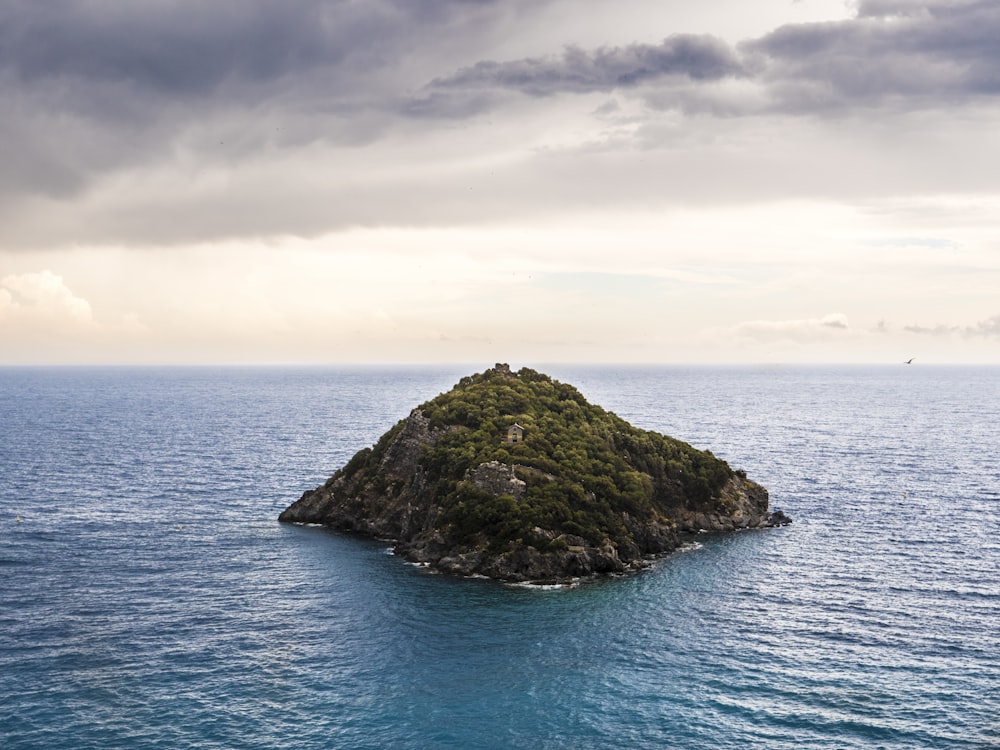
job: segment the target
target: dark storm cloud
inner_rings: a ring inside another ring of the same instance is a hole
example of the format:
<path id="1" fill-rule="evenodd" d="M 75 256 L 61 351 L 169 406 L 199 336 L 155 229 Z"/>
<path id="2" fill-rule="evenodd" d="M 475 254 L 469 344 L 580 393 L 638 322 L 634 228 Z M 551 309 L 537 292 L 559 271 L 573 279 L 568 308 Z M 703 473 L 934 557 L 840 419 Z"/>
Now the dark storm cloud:
<path id="1" fill-rule="evenodd" d="M 71 81 L 127 83 L 141 90 L 172 95 L 201 94 L 228 82 L 265 82 L 290 74 L 342 63 L 354 55 L 372 65 L 391 63 L 406 49 L 405 38 L 427 24 L 452 22 L 463 14 L 497 4 L 497 0 L 388 0 L 360 3 L 343 0 L 184 0 L 144 3 L 8 0 L 0 14 L 0 67 L 29 84 L 60 77 Z"/>
<path id="2" fill-rule="evenodd" d="M 406 69 L 399 61 L 429 45 L 437 36 L 490 27 L 490 16 L 518 4 L 496 0 L 231 0 L 178 0 L 126 3 L 103 0 L 6 0 L 0 7 L 0 158 L 5 166 L 0 175 L 0 192 L 64 196 L 80 189 L 97 175 L 170 157 L 180 132 L 212 128 L 213 120 L 238 120 L 241 138 L 206 137 L 206 143 L 194 143 L 209 159 L 238 157 L 237 140 L 249 150 L 263 145 L 292 146 L 319 139 L 348 143 L 371 138 L 398 114 L 391 102 L 435 73 Z"/>
<path id="3" fill-rule="evenodd" d="M 553 55 L 496 61 L 481 51 L 499 41 L 502 46 L 553 0 L 144 0 L 3 0 L 0 14 L 0 245 L 25 248 L 57 241 L 171 235 L 225 237 L 255 231 L 262 234 L 313 233 L 364 217 L 373 223 L 424 219 L 456 200 L 448 215 L 472 215 L 483 206 L 421 189 L 421 164 L 434 164 L 426 154 L 409 162 L 408 145 L 455 122 L 486 112 L 501 126 L 525 103 L 547 117 L 560 103 L 541 104 L 546 97 L 622 90 L 656 108 L 726 114 L 827 114 L 883 107 L 949 109 L 1000 93 L 1000 2 L 862 2 L 855 18 L 844 22 L 790 25 L 736 47 L 709 35 L 674 34 L 658 44 L 553 49 Z M 544 161 L 527 155 L 513 185 L 552 185 L 549 195 L 605 202 L 607 196 L 585 190 L 586 180 L 559 181 L 581 168 L 575 159 L 547 155 Z M 758 163 L 743 152 L 736 179 L 685 182 L 685 198 L 701 189 L 714 200 L 725 190 L 758 192 Z M 490 134 L 473 126 L 453 130 L 469 154 L 492 149 Z M 618 136 L 660 143 L 655 115 L 644 121 Z M 512 188 L 493 204 L 526 211 Z M 631 163 L 622 162 L 620 180 L 642 194 L 646 183 L 625 177 Z M 817 169 L 808 176 L 826 191 L 831 180 Z M 380 141 L 390 145 L 385 152 L 355 148 Z M 722 122 L 704 118 L 697 130 L 707 132 Z M 668 137 L 694 130 L 681 121 Z M 356 179 L 371 164 L 377 177 Z M 408 182 L 390 172 L 405 165 Z M 697 174 L 711 174 L 699 160 Z"/>
<path id="4" fill-rule="evenodd" d="M 180 96 L 208 92 L 230 77 L 243 80 L 267 80 L 295 70 L 342 59 L 346 46 L 336 38 L 338 29 L 329 29 L 320 6 L 291 0 L 286 8 L 273 4 L 176 2 L 171 4 L 141 3 L 108 3 L 103 6 L 68 2 L 20 2 L 7 9 L 0 24 L 0 63 L 29 85 L 60 77 L 75 82 L 106 82 L 131 85 L 139 90 Z M 341 34 L 353 24 L 350 19 L 339 28 Z"/>
<path id="5" fill-rule="evenodd" d="M 1000 46 L 996 41 L 1000 32 L 1000 3 L 989 1 L 917 3 L 879 0 L 860 3 L 856 19 L 840 22 L 788 25 L 740 47 L 747 61 L 755 67 L 757 79 L 770 88 L 780 110 L 801 111 L 828 109 L 844 110 L 881 105 L 920 109 L 947 105 L 981 97 L 1000 95 Z"/>
<path id="6" fill-rule="evenodd" d="M 576 48 L 568 48 L 559 58 L 534 58 L 509 62 L 484 61 L 432 82 L 430 87 L 438 89 L 468 89 L 497 88 L 514 89 L 533 96 L 543 96 L 562 92 L 583 93 L 632 87 L 668 76 L 681 76 L 696 80 L 710 80 L 740 74 L 741 67 L 732 50 L 717 38 L 705 35 L 675 35 L 656 45 L 635 45 L 619 48 L 605 48 L 590 52 Z"/>
<path id="7" fill-rule="evenodd" d="M 515 91 L 530 96 L 636 89 L 656 108 L 724 110 L 727 114 L 849 112 L 861 108 L 896 106 L 905 109 L 933 108 L 1000 93 L 1000 2 L 976 0 L 961 2 L 900 2 L 896 0 L 870 0 L 860 4 L 856 17 L 847 21 L 786 25 L 760 38 L 732 47 L 712 36 L 674 35 L 658 45 L 640 45 L 591 51 L 572 48 L 558 56 L 507 61 L 483 61 L 432 81 L 427 87 L 431 94 L 421 101 L 421 115 L 438 108 L 443 115 L 452 116 L 463 108 L 453 97 L 485 97 L 491 91 Z M 710 84 L 725 78 L 739 78 L 757 87 L 760 97 L 738 100 L 722 109 Z"/>

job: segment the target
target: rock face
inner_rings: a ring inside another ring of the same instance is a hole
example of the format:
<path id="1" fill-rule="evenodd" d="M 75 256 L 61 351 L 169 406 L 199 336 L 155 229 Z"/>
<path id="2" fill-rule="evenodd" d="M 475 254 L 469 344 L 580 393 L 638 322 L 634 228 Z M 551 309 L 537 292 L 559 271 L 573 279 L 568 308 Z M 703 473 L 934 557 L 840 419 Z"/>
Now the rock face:
<path id="1" fill-rule="evenodd" d="M 507 581 L 559 582 L 601 574 L 621 573 L 647 566 L 649 558 L 675 550 L 684 532 L 721 531 L 782 525 L 791 521 L 783 514 L 768 512 L 768 491 L 710 454 L 668 437 L 635 428 L 614 415 L 588 403 L 574 388 L 527 369 L 514 373 L 504 364 L 464 379 L 451 391 L 423 404 L 316 489 L 309 491 L 279 515 L 279 521 L 318 524 L 394 541 L 397 554 L 447 573 L 484 576 Z M 523 426 L 523 442 L 513 445 L 505 440 L 509 425 Z"/>
<path id="2" fill-rule="evenodd" d="M 479 465 L 469 472 L 469 479 L 476 488 L 494 496 L 509 495 L 517 500 L 521 500 L 525 495 L 527 483 L 517 477 L 513 467 L 494 460 Z"/>

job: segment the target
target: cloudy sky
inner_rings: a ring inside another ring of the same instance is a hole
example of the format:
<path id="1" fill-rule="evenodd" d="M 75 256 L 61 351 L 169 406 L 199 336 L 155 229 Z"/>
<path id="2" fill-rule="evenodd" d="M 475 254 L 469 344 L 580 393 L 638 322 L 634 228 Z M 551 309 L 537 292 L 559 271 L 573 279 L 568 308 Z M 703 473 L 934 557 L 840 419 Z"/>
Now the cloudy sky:
<path id="1" fill-rule="evenodd" d="M 217 0 L 4 0 L 0 19 L 0 364 L 42 363 L 651 362 L 1000 362 L 1000 4 L 994 0 Z"/>

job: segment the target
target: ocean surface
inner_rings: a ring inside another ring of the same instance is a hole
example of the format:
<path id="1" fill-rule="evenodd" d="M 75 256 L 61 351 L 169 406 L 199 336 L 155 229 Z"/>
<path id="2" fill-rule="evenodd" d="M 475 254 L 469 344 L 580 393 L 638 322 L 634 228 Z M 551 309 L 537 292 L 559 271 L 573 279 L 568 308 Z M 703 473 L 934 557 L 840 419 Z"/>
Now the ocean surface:
<path id="1" fill-rule="evenodd" d="M 772 503 L 796 519 L 788 528 L 697 537 L 689 547 L 636 576 L 564 588 L 527 588 L 430 574 L 391 555 L 385 543 L 275 522 L 279 512 L 411 411 L 488 363 L 474 367 L 309 369 L 273 368 L 0 368 L 0 749 L 151 748 L 769 748 L 810 749 L 1000 748 L 1000 367 L 852 367 L 629 368 L 533 365 L 633 423 L 709 449 L 769 488 Z"/>

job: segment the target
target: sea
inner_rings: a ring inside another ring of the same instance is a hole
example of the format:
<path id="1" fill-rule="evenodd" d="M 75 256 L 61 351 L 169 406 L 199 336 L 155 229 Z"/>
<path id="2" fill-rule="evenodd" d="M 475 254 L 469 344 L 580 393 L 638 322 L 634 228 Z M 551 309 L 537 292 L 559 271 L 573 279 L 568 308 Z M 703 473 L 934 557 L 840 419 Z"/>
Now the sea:
<path id="1" fill-rule="evenodd" d="M 146 748 L 257 749 L 697 748 L 852 749 L 1000 749 L 1000 367 L 848 366 L 632 367 L 531 364 L 632 423 L 706 448 L 769 488 L 772 504 L 795 519 L 789 527 L 696 537 L 640 574 L 558 587 L 530 587 L 434 574 L 394 556 L 386 542 L 276 521 L 279 512 L 422 403 L 493 363 L 428 367 L 0 368 L 0 749 L 9 750 Z"/>

